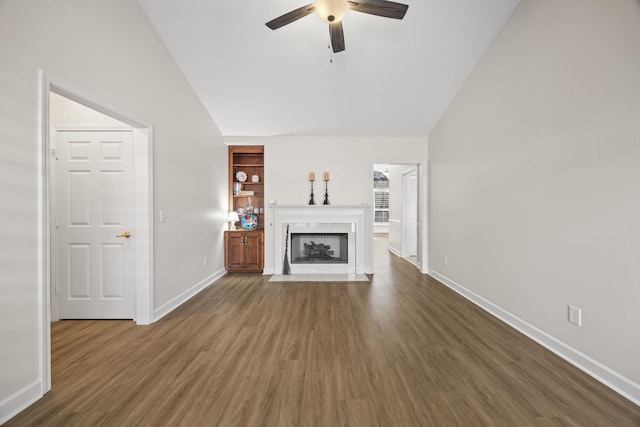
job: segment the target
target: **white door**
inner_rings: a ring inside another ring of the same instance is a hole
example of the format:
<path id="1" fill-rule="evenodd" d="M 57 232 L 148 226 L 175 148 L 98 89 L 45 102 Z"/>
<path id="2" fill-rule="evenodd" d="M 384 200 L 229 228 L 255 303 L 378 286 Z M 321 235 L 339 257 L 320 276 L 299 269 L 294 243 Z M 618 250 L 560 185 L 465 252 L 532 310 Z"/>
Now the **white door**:
<path id="1" fill-rule="evenodd" d="M 415 263 L 417 262 L 418 236 L 418 196 L 417 175 L 414 171 L 402 176 L 402 218 L 403 240 L 402 244 L 403 252 L 403 257 Z"/>
<path id="2" fill-rule="evenodd" d="M 135 276 L 134 244 L 135 240 L 133 202 L 133 131 L 57 131 L 57 143 L 56 182 L 52 198 L 56 199 L 54 216 L 57 244 L 57 284 L 59 319 L 130 319 L 134 318 Z"/>

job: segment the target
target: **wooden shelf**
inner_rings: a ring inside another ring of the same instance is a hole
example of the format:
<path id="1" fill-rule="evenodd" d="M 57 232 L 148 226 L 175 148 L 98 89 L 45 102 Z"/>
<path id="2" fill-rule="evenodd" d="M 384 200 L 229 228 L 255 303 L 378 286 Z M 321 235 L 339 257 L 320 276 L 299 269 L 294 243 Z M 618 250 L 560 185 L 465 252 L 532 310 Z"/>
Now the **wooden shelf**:
<path id="1" fill-rule="evenodd" d="M 249 272 L 262 272 L 264 251 L 264 180 L 264 146 L 229 146 L 229 210 L 237 212 L 239 208 L 246 208 L 248 198 L 252 198 L 253 212 L 258 218 L 258 227 L 252 231 L 242 229 L 238 222 L 236 231 L 226 231 L 225 236 L 225 265 L 228 271 Z M 240 184 L 248 191 L 253 191 L 258 194 L 246 195 L 233 195 L 233 184 Z M 237 181 L 236 174 L 239 170 L 246 173 L 249 179 L 244 182 Z M 256 182 L 251 181 L 252 174 L 260 177 L 260 181 Z M 263 209 L 263 213 L 256 213 L 257 209 Z"/>

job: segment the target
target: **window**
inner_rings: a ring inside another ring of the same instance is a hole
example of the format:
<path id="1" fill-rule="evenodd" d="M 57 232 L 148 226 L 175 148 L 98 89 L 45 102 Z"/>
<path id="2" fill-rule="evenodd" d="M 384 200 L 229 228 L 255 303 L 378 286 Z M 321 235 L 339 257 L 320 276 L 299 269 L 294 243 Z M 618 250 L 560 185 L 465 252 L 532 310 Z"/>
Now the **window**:
<path id="1" fill-rule="evenodd" d="M 388 223 L 389 217 L 389 180 L 382 172 L 374 171 L 374 223 L 379 224 L 384 224 Z"/>

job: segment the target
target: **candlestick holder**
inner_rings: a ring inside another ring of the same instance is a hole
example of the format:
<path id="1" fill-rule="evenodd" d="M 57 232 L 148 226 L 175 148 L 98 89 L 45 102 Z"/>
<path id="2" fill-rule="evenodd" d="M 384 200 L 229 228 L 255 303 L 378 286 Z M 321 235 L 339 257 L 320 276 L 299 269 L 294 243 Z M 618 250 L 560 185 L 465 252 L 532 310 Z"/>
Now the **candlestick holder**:
<path id="1" fill-rule="evenodd" d="M 330 205 L 328 193 L 328 181 L 330 180 L 325 180 L 325 195 L 323 205 Z"/>
<path id="2" fill-rule="evenodd" d="M 314 180 L 310 180 L 311 191 L 310 196 L 310 200 L 308 204 L 311 205 L 315 205 L 314 194 L 313 190 L 313 186 Z"/>

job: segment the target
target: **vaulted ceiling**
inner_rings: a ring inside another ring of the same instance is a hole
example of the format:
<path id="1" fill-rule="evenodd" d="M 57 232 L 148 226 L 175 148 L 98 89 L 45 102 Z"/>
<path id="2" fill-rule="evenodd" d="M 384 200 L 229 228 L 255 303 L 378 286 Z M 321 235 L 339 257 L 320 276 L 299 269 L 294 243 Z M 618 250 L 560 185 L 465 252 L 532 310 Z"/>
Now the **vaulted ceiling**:
<path id="1" fill-rule="evenodd" d="M 346 51 L 331 55 L 328 26 L 313 14 L 274 31 L 264 25 L 272 19 L 308 3 L 313 0 L 137 0 L 224 136 L 323 136 L 408 137 L 428 135 L 518 4 L 519 0 L 399 0 L 410 6 L 403 21 L 349 11 L 343 20 Z"/>

